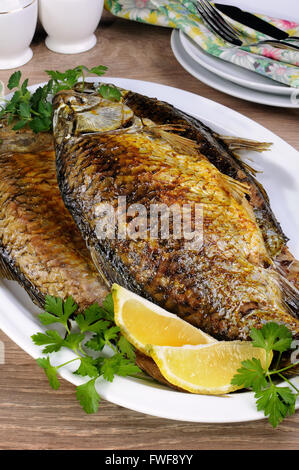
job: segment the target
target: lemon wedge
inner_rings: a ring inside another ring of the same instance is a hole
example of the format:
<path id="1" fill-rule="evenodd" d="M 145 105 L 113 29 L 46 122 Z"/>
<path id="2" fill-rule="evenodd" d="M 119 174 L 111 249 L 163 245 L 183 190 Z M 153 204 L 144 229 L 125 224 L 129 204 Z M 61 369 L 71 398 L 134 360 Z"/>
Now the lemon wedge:
<path id="1" fill-rule="evenodd" d="M 132 344 L 140 351 L 149 356 L 148 345 L 171 346 L 196 345 L 213 343 L 217 342 L 214 338 L 199 330 L 177 316 L 168 312 L 160 307 L 122 287 L 117 284 L 113 284 L 112 289 L 112 295 L 114 303 L 114 308 L 115 322 L 128 341 Z"/>
<path id="2" fill-rule="evenodd" d="M 149 353 L 157 365 L 163 376 L 172 384 L 182 389 L 198 394 L 219 395 L 225 394 L 243 388 L 235 385 L 231 385 L 231 380 L 241 366 L 242 361 L 253 358 L 260 359 L 262 366 L 266 367 L 266 352 L 263 348 L 254 347 L 250 341 L 221 341 L 204 345 L 175 347 L 153 345 L 149 347 Z"/>

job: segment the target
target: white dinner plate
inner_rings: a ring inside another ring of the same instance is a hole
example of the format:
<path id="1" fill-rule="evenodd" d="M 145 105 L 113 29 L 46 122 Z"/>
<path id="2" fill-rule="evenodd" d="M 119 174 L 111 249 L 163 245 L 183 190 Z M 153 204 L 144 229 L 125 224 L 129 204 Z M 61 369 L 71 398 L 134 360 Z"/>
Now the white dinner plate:
<path id="1" fill-rule="evenodd" d="M 272 106 L 291 108 L 299 108 L 299 88 L 297 92 L 297 98 L 292 101 L 290 94 L 285 95 L 268 93 L 239 85 L 218 75 L 204 67 L 194 60 L 186 51 L 183 46 L 180 38 L 180 34 L 178 30 L 173 30 L 171 37 L 171 47 L 175 57 L 182 67 L 197 79 L 210 86 L 229 95 L 249 101 Z"/>
<path id="2" fill-rule="evenodd" d="M 264 171 L 258 178 L 268 192 L 275 213 L 290 241 L 289 246 L 295 255 L 299 256 L 299 222 L 294 220 L 298 205 L 299 187 L 298 171 L 299 167 L 298 152 L 283 140 L 262 126 L 242 115 L 217 103 L 192 93 L 155 83 L 117 78 L 107 78 L 102 80 L 121 87 L 169 102 L 178 108 L 198 118 L 218 132 L 228 135 L 236 135 L 274 143 L 270 151 L 257 155 L 251 152 L 248 157 L 253 158 L 255 167 Z M 253 392 L 238 392 L 223 396 L 208 396 L 177 392 L 161 385 L 153 386 L 139 379 L 116 377 L 112 384 L 99 379 L 96 385 L 99 394 L 108 401 L 130 409 L 155 416 L 182 421 L 214 423 L 240 422 L 256 420 L 263 418 L 263 413 L 257 412 Z M 16 282 L 3 280 L 0 283 L 0 327 L 13 341 L 34 358 L 41 357 L 41 348 L 33 344 L 30 336 L 36 333 L 44 331 L 49 327 L 42 327 L 37 318 L 38 308 L 33 304 L 26 293 Z M 72 374 L 72 363 L 61 369 L 61 376 L 75 385 L 85 382 L 84 378 Z M 51 361 L 56 365 L 74 358 L 70 350 L 60 350 Z M 298 376 L 292 380 L 299 385 Z M 299 399 L 295 407 L 299 408 Z"/>
<path id="3" fill-rule="evenodd" d="M 181 43 L 187 54 L 189 54 L 192 59 L 206 69 L 216 75 L 244 87 L 267 93 L 282 95 L 290 95 L 292 92 L 297 91 L 299 96 L 299 90 L 277 82 L 260 74 L 256 73 L 245 68 L 219 58 L 207 53 L 182 31 L 180 30 L 179 34 Z"/>

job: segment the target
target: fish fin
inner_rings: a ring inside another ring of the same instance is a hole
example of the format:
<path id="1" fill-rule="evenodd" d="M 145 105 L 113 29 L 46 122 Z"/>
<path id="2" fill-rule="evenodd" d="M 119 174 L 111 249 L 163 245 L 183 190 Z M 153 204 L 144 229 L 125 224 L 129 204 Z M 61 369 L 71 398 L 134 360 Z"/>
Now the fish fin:
<path id="1" fill-rule="evenodd" d="M 288 310 L 293 317 L 299 319 L 299 290 L 283 275 L 277 270 L 278 274 L 279 282 L 281 286 L 283 294 L 285 304 L 286 304 Z"/>
<path id="2" fill-rule="evenodd" d="M 293 255 L 290 252 L 287 246 L 284 246 L 280 253 L 276 257 L 274 261 L 277 271 L 284 277 L 289 281 L 299 290 L 299 260 L 295 259 Z"/>
<path id="3" fill-rule="evenodd" d="M 222 135 L 216 134 L 216 136 L 224 142 L 230 150 L 242 150 L 242 149 L 255 151 L 260 153 L 269 150 L 272 145 L 272 143 L 266 142 L 260 142 L 249 139 L 231 136 Z"/>
<path id="4" fill-rule="evenodd" d="M 232 152 L 235 157 L 236 158 L 240 161 L 242 165 L 248 172 L 254 176 L 255 176 L 259 173 L 263 173 L 262 172 L 261 170 L 257 170 L 250 165 L 246 162 L 245 163 L 241 156 L 234 151 Z"/>
<path id="5" fill-rule="evenodd" d="M 103 271 L 101 263 L 99 259 L 99 256 L 94 246 L 88 246 L 91 256 L 92 260 L 102 279 L 109 289 L 111 288 L 111 281 L 110 283 Z"/>
<path id="6" fill-rule="evenodd" d="M 269 197 L 261 183 L 259 182 L 254 178 L 254 182 L 260 191 L 266 202 L 267 203 L 269 204 Z"/>
<path id="7" fill-rule="evenodd" d="M 267 142 L 260 142 L 249 139 L 242 138 L 230 136 L 220 135 L 216 136 L 221 139 L 227 146 L 234 156 L 241 162 L 243 167 L 250 173 L 254 176 L 259 173 L 261 173 L 261 171 L 255 169 L 247 163 L 243 161 L 242 156 L 237 153 L 236 150 L 249 150 L 262 153 L 261 152 L 269 150 L 272 144 Z"/>
<path id="8" fill-rule="evenodd" d="M 17 275 L 11 268 L 1 255 L 0 256 L 0 278 L 5 278 L 3 279 L 18 281 L 19 279 Z"/>
<path id="9" fill-rule="evenodd" d="M 148 130 L 155 135 L 163 139 L 170 144 L 173 149 L 177 152 L 193 156 L 197 156 L 200 154 L 199 147 L 198 143 L 195 141 L 174 133 L 170 131 L 183 131 L 182 126 L 178 126 L 169 124 L 171 125 L 167 125 L 144 127 Z"/>
<path id="10" fill-rule="evenodd" d="M 227 175 L 223 174 L 222 175 L 223 177 L 225 182 L 233 196 L 235 197 L 237 201 L 241 202 L 244 197 L 248 194 L 250 194 L 250 190 L 249 186 L 245 183 L 243 183 Z"/>

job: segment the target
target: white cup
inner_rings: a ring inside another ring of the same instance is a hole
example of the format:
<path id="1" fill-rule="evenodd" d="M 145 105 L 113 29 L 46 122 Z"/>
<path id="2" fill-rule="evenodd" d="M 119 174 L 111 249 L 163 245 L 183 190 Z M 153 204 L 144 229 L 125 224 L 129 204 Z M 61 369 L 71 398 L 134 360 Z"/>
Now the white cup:
<path id="1" fill-rule="evenodd" d="M 34 35 L 36 29 L 38 13 L 38 5 L 37 0 L 0 0 L 0 69 L 10 69 L 22 66 L 30 60 L 33 54 L 31 48 L 29 47 Z"/>
<path id="2" fill-rule="evenodd" d="M 48 35 L 45 41 L 46 46 L 52 51 L 65 54 L 73 54 L 83 52 L 94 47 L 97 41 L 94 33 L 100 21 L 103 9 L 104 0 L 39 0 L 39 18 L 42 25 Z"/>

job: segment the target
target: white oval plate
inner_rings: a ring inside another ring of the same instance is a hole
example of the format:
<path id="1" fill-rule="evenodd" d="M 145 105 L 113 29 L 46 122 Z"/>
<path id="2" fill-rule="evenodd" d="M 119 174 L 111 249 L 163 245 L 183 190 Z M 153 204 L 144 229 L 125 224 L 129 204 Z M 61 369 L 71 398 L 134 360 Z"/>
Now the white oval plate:
<path id="1" fill-rule="evenodd" d="M 298 90 L 282 84 L 280 85 L 276 82 L 264 76 L 232 63 L 226 61 L 207 53 L 182 31 L 179 32 L 181 43 L 187 54 L 191 56 L 193 60 L 211 72 L 223 78 L 239 85 L 259 91 L 269 93 L 281 95 L 289 95 L 293 92 Z"/>
<path id="2" fill-rule="evenodd" d="M 197 79 L 217 90 L 236 97 L 249 101 L 272 106 L 291 108 L 299 108 L 299 89 L 297 92 L 297 104 L 292 103 L 290 95 L 281 95 L 268 93 L 241 86 L 231 81 L 217 75 L 213 72 L 211 72 L 194 60 L 186 51 L 183 47 L 180 37 L 179 31 L 173 30 L 171 37 L 171 47 L 175 57 L 182 67 Z"/>
<path id="3" fill-rule="evenodd" d="M 263 155 L 251 153 L 255 166 L 265 171 L 259 179 L 268 191 L 273 208 L 285 231 L 291 240 L 289 246 L 295 255 L 299 256 L 299 225 L 292 219 L 298 207 L 299 185 L 298 179 L 299 161 L 297 151 L 277 136 L 265 128 L 244 116 L 217 103 L 189 92 L 159 84 L 135 80 L 115 78 L 107 78 L 102 80 L 124 88 L 166 101 L 197 117 L 218 132 L 272 142 L 274 147 Z M 137 379 L 116 377 L 112 384 L 98 379 L 97 388 L 100 395 L 107 400 L 116 404 L 139 412 L 170 419 L 194 422 L 219 423 L 252 421 L 264 418 L 263 412 L 257 412 L 253 392 L 238 392 L 224 396 L 208 396 L 177 392 L 160 385 L 152 386 L 145 382 Z M 40 324 L 37 318 L 38 309 L 31 301 L 26 293 L 16 282 L 0 280 L 0 327 L 13 341 L 34 358 L 41 357 L 41 348 L 33 344 L 31 335 L 47 329 Z M 61 369 L 61 376 L 75 385 L 85 382 L 84 378 L 71 374 L 77 365 L 70 364 Z M 55 355 L 52 361 L 55 366 L 74 357 L 72 351 L 64 350 Z M 295 407 L 299 408 L 299 399 Z M 299 379 L 294 379 L 299 385 Z"/>

